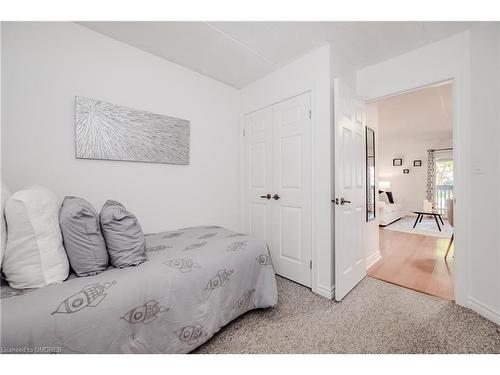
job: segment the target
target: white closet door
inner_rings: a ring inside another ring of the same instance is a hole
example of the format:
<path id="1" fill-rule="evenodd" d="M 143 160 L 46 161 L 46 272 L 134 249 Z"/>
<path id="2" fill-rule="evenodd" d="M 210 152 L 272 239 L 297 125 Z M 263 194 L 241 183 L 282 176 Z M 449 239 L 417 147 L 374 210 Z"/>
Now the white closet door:
<path id="1" fill-rule="evenodd" d="M 270 107 L 247 115 L 245 123 L 245 136 L 246 152 L 245 175 L 246 195 L 244 223 L 246 232 L 264 240 L 269 242 L 270 211 L 271 207 L 272 175 L 272 108 Z"/>
<path id="2" fill-rule="evenodd" d="M 312 167 L 311 156 L 311 141 L 310 94 L 306 93 L 276 104 L 272 107 L 273 115 L 273 182 L 270 224 L 270 245 L 271 254 L 276 273 L 306 286 L 311 286 L 311 174 Z"/>
<path id="3" fill-rule="evenodd" d="M 245 227 L 247 232 L 267 241 L 276 273 L 306 286 L 311 286 L 311 169 L 311 143 L 310 94 L 306 93 L 247 115 L 245 121 L 245 180 L 246 190 L 245 213 Z"/>
<path id="4" fill-rule="evenodd" d="M 365 103 L 355 95 L 354 91 L 339 80 L 335 80 L 335 211 L 335 299 L 339 301 L 366 276 L 366 263 L 364 251 L 365 197 Z"/>

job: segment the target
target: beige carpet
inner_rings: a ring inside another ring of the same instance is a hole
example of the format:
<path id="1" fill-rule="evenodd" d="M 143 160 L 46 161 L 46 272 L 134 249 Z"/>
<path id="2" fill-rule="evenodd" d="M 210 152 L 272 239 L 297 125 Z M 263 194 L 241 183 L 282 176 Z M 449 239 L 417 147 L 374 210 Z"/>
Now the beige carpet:
<path id="1" fill-rule="evenodd" d="M 340 303 L 328 300 L 314 294 L 308 289 L 278 276 L 279 300 L 277 307 L 249 312 L 223 328 L 210 340 L 194 353 L 500 353 L 500 337 L 499 326 L 466 309 L 447 301 L 396 286 L 371 278 L 366 278 Z"/>

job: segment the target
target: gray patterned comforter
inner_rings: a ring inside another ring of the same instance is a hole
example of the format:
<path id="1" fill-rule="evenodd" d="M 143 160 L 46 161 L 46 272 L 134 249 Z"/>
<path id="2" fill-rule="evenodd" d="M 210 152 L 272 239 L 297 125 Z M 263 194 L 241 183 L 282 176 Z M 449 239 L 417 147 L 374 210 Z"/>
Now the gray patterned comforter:
<path id="1" fill-rule="evenodd" d="M 14 290 L 5 285 L 1 287 L 1 344 L 3 352 L 121 353 L 187 353 L 206 341 L 222 327 L 240 315 L 252 309 L 269 307 L 277 304 L 277 292 L 275 276 L 266 244 L 260 240 L 219 227 L 205 226 L 147 235 L 147 261 L 139 266 L 120 269 L 111 268 L 99 275 L 87 277 L 71 277 L 65 282 L 34 290 Z"/>

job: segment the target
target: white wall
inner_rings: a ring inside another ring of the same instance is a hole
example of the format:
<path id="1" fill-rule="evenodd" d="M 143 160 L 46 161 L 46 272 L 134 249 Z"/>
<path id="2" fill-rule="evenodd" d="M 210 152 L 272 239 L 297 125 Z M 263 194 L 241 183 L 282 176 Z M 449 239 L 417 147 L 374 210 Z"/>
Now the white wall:
<path id="1" fill-rule="evenodd" d="M 312 250 L 314 255 L 312 290 L 328 298 L 333 298 L 334 278 L 334 265 L 332 239 L 332 185 L 331 112 L 332 99 L 331 95 L 330 62 L 330 47 L 326 45 L 243 88 L 242 93 L 242 113 L 248 113 L 307 91 L 311 91 L 311 100 L 313 131 L 313 160 L 312 164 L 313 184 L 313 206 L 312 210 L 313 240 Z"/>
<path id="2" fill-rule="evenodd" d="M 431 149 L 448 148 L 453 146 L 453 139 L 432 141 L 426 140 L 407 138 L 385 138 L 381 136 L 379 140 L 379 180 L 391 181 L 391 190 L 395 199 L 402 205 L 407 214 L 411 215 L 411 211 L 418 210 L 423 208 L 423 200 L 426 199 L 427 185 L 427 150 Z M 404 163 L 402 167 L 393 167 L 392 162 L 394 157 L 403 157 Z M 422 160 L 422 167 L 416 167 L 413 166 L 413 160 Z M 405 174 L 401 173 L 404 167 L 410 169 L 410 174 Z"/>
<path id="3" fill-rule="evenodd" d="M 499 147 L 499 111 L 498 102 L 500 97 L 499 84 L 499 27 L 497 22 L 472 29 L 470 33 L 471 57 L 471 126 L 470 143 L 472 159 L 472 167 L 469 175 L 471 186 L 471 212 L 470 229 L 472 233 L 471 250 L 469 257 L 470 268 L 469 301 L 470 306 L 484 315 L 496 320 L 500 325 L 500 244 L 498 228 L 500 224 L 500 203 L 499 194 L 500 190 L 499 173 L 500 163 L 498 151 Z"/>
<path id="4" fill-rule="evenodd" d="M 500 323 L 500 249 L 498 235 L 500 222 L 498 212 L 499 172 L 498 127 L 499 79 L 498 75 L 499 59 L 499 32 L 497 23 L 480 25 L 472 30 L 432 44 L 390 60 L 359 70 L 357 77 L 357 91 L 368 99 L 374 99 L 453 78 L 455 186 L 456 206 L 455 229 L 455 297 L 457 303 L 471 308 L 495 322 Z"/>
<path id="5" fill-rule="evenodd" d="M 239 134 L 240 92 L 216 81 L 72 23 L 4 23 L 2 38 L 2 177 L 13 190 L 21 189 L 38 182 L 54 190 L 59 196 L 74 195 L 86 198 L 99 210 L 107 198 L 119 200 L 138 217 L 146 233 L 200 224 L 216 224 L 239 230 Z M 107 161 L 76 160 L 74 156 L 74 95 L 82 95 L 130 107 L 191 120 L 190 166 Z"/>

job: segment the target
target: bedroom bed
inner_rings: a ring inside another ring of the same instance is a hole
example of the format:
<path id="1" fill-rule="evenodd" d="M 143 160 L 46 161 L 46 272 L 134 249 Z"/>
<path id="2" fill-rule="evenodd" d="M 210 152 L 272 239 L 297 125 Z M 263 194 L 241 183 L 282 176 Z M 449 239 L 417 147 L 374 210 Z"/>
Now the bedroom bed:
<path id="1" fill-rule="evenodd" d="M 1 345 L 4 352 L 21 353 L 45 352 L 66 353 L 188 353 L 208 340 L 222 327 L 237 317 L 252 309 L 270 307 L 277 303 L 276 280 L 266 242 L 216 226 L 203 226 L 146 235 L 147 261 L 139 266 L 119 269 L 111 268 L 95 276 L 83 277 L 72 276 L 64 282 L 33 290 L 15 290 L 3 284 L 1 288 Z"/>

